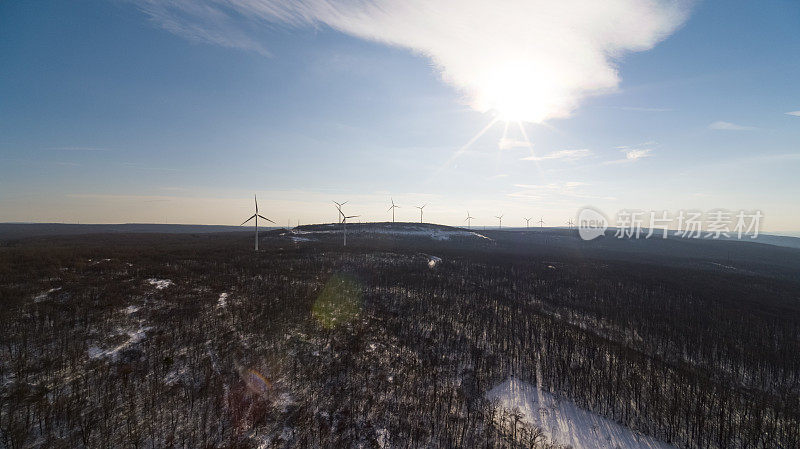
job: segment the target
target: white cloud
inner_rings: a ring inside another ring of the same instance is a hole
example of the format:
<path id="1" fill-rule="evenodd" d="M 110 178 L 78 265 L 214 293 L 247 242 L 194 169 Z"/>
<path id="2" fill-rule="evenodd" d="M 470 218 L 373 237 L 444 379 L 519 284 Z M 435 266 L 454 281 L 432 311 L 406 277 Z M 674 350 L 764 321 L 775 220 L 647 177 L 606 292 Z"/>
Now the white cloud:
<path id="1" fill-rule="evenodd" d="M 326 26 L 357 37 L 409 49 L 430 59 L 445 81 L 459 90 L 468 104 L 480 111 L 496 110 L 514 119 L 537 122 L 569 116 L 585 96 L 615 91 L 620 81 L 616 63 L 625 53 L 649 50 L 676 30 L 686 19 L 693 0 L 512 0 L 501 2 L 474 0 L 293 0 L 141 0 L 138 5 L 153 21 L 171 32 L 194 40 L 267 53 L 267 49 L 247 30 L 264 23 L 294 26 Z"/>
<path id="2" fill-rule="evenodd" d="M 626 159 L 631 160 L 636 160 L 647 157 L 650 157 L 652 150 L 650 149 L 636 149 L 632 150 L 626 151 Z"/>
<path id="3" fill-rule="evenodd" d="M 523 184 L 514 184 L 514 187 L 522 189 L 508 194 L 508 196 L 517 198 L 532 199 L 543 201 L 552 201 L 556 202 L 567 199 L 608 199 L 608 197 L 604 197 L 585 192 L 583 188 L 590 185 L 583 182 L 572 181 L 561 183 L 550 183 L 541 185 Z"/>
<path id="4" fill-rule="evenodd" d="M 618 108 L 627 111 L 650 112 L 669 112 L 674 111 L 674 109 L 668 108 L 641 107 L 620 107 Z"/>
<path id="5" fill-rule="evenodd" d="M 557 159 L 568 161 L 572 161 L 584 158 L 589 156 L 592 154 L 590 150 L 586 149 L 576 149 L 574 150 L 561 150 L 553 152 L 543 156 L 530 156 L 520 159 L 523 160 L 528 160 L 537 161 Z"/>
<path id="6" fill-rule="evenodd" d="M 503 137 L 499 140 L 498 145 L 499 150 L 506 150 L 516 148 L 530 148 L 532 145 L 528 142 L 524 140 L 511 139 Z"/>
<path id="7" fill-rule="evenodd" d="M 504 173 L 503 174 L 499 174 L 487 177 L 486 179 L 489 180 L 499 179 L 503 178 L 507 178 L 509 175 Z"/>
<path id="8" fill-rule="evenodd" d="M 756 127 L 740 125 L 724 121 L 717 121 L 712 123 L 707 127 L 710 129 L 717 130 L 740 131 L 753 130 L 757 129 Z"/>
<path id="9" fill-rule="evenodd" d="M 800 117 L 800 110 L 796 111 L 786 112 L 787 115 L 797 116 Z"/>
<path id="10" fill-rule="evenodd" d="M 631 163 L 652 156 L 652 149 L 648 148 L 636 148 L 620 147 L 620 151 L 625 152 L 625 158 L 616 160 L 607 161 L 602 164 L 606 165 L 625 163 Z"/>

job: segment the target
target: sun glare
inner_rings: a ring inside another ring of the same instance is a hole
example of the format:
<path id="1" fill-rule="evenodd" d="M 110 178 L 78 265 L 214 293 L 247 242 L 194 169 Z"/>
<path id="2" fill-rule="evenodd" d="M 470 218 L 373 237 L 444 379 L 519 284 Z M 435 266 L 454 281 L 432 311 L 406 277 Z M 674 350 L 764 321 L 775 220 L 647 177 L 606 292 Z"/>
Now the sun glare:
<path id="1" fill-rule="evenodd" d="M 539 123 L 559 113 L 553 109 L 558 103 L 557 93 L 550 90 L 554 84 L 550 80 L 550 76 L 543 71 L 530 64 L 521 62 L 508 62 L 498 66 L 484 77 L 477 89 L 477 96 L 481 109 L 496 111 L 500 120 L 510 122 L 530 122 Z"/>

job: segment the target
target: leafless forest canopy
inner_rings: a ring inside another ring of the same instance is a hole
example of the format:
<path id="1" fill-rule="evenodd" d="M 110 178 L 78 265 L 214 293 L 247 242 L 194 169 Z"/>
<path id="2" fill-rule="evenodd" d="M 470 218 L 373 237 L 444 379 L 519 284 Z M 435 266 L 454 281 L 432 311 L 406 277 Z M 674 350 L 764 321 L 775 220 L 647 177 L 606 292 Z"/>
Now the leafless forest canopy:
<path id="1" fill-rule="evenodd" d="M 254 253 L 246 234 L 85 236 L 18 240 L 0 248 L 0 446 L 8 448 L 39 447 L 211 448 L 290 447 L 420 447 L 544 448 L 556 445 L 518 415 L 487 400 L 485 392 L 512 375 L 632 429 L 682 448 L 800 448 L 800 280 L 797 276 L 798 251 L 772 249 L 720 251 L 705 264 L 702 252 L 682 260 L 679 254 L 621 256 L 598 247 L 583 253 L 554 239 L 527 245 L 524 232 L 477 242 L 466 238 L 432 243 L 415 238 L 354 238 L 345 250 L 336 235 L 298 242 L 272 231 L 262 238 L 262 252 Z"/>

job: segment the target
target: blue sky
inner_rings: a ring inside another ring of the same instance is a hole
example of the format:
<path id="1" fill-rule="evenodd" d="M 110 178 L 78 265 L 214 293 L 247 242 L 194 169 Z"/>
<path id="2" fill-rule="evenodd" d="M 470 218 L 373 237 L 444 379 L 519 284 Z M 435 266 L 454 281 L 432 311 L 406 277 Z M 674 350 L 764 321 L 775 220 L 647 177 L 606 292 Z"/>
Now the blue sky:
<path id="1" fill-rule="evenodd" d="M 382 9 L 368 24 L 353 20 L 346 7 L 337 16 L 318 6 L 323 0 L 298 2 L 305 10 L 258 11 L 246 0 L 226 9 L 209 0 L 207 10 L 177 9 L 162 1 L 2 2 L 0 8 L 0 221 L 238 223 L 250 214 L 252 193 L 259 193 L 261 207 L 275 222 L 331 222 L 336 216 L 330 200 L 350 200 L 348 213 L 361 214 L 364 220 L 386 220 L 390 196 L 399 204 L 398 219 L 418 219 L 416 206 L 427 202 L 426 220 L 459 225 L 468 209 L 478 225 L 495 225 L 494 215 L 505 213 L 504 225 L 521 225 L 525 216 L 542 216 L 549 225 L 562 225 L 581 206 L 592 205 L 612 216 L 619 209 L 664 210 L 759 209 L 765 214 L 765 231 L 799 231 L 800 116 L 786 113 L 800 110 L 800 4 L 791 0 L 681 2 L 682 17 L 654 21 L 652 30 L 641 30 L 636 17 L 624 38 L 627 46 L 609 57 L 618 79 L 594 86 L 606 67 L 601 61 L 584 68 L 596 40 L 618 39 L 599 32 L 581 34 L 575 47 L 564 46 L 559 31 L 573 26 L 571 10 L 556 18 L 548 32 L 520 44 L 537 10 L 513 11 L 513 5 L 487 18 L 513 31 L 497 38 L 497 28 L 472 23 L 467 39 L 447 39 L 459 12 Z M 535 76 L 498 82 L 512 95 L 542 86 L 542 92 L 565 91 L 550 108 L 529 110 L 521 125 L 496 109 L 481 110 L 480 95 L 493 92 L 476 73 L 495 64 L 494 53 L 516 60 L 538 67 L 558 67 L 553 79 L 540 80 Z M 418 21 L 434 31 L 418 36 L 414 29 L 393 25 Z M 499 118 L 484 134 L 464 148 L 477 133 Z M 597 10 L 597 22 L 617 17 Z M 642 0 L 618 0 L 625 9 Z M 528 49 L 540 46 L 549 52 L 528 54 Z"/>

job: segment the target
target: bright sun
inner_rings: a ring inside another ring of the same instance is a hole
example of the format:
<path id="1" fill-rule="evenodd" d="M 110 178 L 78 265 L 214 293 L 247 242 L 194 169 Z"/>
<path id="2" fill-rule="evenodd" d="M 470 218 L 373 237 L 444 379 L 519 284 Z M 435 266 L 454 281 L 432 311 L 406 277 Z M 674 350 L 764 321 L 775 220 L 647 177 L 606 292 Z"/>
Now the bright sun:
<path id="1" fill-rule="evenodd" d="M 496 110 L 501 121 L 528 122 L 540 123 L 548 118 L 558 100 L 557 93 L 549 90 L 555 85 L 547 74 L 528 63 L 516 62 L 509 62 L 496 67 L 484 76 L 476 90 L 480 110 Z"/>

